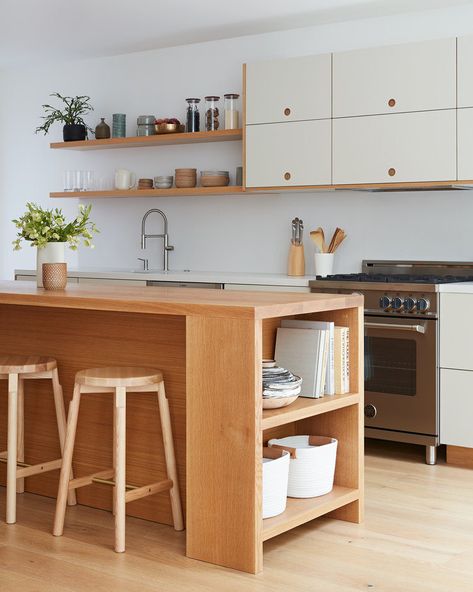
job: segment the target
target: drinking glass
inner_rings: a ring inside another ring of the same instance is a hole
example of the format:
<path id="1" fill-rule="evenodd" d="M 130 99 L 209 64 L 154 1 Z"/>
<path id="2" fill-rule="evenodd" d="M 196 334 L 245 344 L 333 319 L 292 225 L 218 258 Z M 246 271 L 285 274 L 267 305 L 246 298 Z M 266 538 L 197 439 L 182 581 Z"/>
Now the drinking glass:
<path id="1" fill-rule="evenodd" d="M 64 174 L 64 190 L 65 192 L 74 191 L 74 177 L 75 171 L 65 171 Z"/>

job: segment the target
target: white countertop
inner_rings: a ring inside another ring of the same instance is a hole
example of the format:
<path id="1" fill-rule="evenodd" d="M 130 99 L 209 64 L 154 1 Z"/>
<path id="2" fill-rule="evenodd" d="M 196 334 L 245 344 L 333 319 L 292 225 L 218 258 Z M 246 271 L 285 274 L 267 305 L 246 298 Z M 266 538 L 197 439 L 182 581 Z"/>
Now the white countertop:
<path id="1" fill-rule="evenodd" d="M 473 294 L 473 282 L 458 282 L 460 283 L 440 284 L 438 287 L 438 291 L 441 293 L 468 293 Z"/>
<path id="2" fill-rule="evenodd" d="M 128 269 L 117 269 L 81 268 L 79 269 L 68 269 L 68 277 L 74 277 L 133 280 L 191 282 L 203 282 L 233 284 L 264 285 L 307 287 L 309 280 L 314 280 L 314 276 L 291 277 L 284 274 L 207 271 L 151 271 L 145 272 Z M 36 275 L 35 270 L 23 270 L 17 269 L 14 274 L 21 275 Z"/>

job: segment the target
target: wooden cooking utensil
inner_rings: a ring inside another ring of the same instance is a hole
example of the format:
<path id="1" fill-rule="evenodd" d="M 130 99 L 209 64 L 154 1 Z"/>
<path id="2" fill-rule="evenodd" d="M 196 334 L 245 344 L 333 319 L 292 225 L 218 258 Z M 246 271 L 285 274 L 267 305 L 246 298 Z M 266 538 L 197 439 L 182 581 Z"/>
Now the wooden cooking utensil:
<path id="1" fill-rule="evenodd" d="M 334 253 L 346 237 L 344 230 L 338 227 L 337 227 L 332 237 L 328 250 L 329 253 Z"/>
<path id="2" fill-rule="evenodd" d="M 325 250 L 325 247 L 326 248 L 323 231 L 320 227 L 313 231 L 310 232 L 310 236 L 312 240 L 321 253 L 327 252 Z"/>

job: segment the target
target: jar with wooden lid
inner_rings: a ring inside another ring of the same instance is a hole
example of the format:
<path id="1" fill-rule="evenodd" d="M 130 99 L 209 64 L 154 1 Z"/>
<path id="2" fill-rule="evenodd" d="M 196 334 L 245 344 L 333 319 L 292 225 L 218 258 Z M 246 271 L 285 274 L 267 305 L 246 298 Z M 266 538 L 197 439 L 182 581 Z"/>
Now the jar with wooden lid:
<path id="1" fill-rule="evenodd" d="M 225 129 L 239 129 L 239 113 L 237 103 L 239 98 L 239 94 L 232 93 L 224 94 L 224 115 Z"/>
<path id="2" fill-rule="evenodd" d="M 219 105 L 220 97 L 212 95 L 205 97 L 205 127 L 206 131 L 214 131 L 218 130 L 220 126 L 219 122 L 220 112 Z"/>

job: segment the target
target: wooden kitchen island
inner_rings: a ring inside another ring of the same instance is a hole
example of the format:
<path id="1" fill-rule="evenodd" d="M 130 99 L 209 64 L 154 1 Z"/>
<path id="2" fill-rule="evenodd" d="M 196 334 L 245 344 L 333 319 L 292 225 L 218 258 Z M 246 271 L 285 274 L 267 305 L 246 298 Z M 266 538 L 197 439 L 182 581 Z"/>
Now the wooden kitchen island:
<path id="1" fill-rule="evenodd" d="M 48 355 L 57 358 L 66 404 L 70 401 L 75 372 L 83 368 L 112 365 L 152 366 L 162 370 L 170 403 L 180 483 L 186 515 L 186 556 L 257 574 L 263 567 L 263 541 L 324 514 L 343 520 L 361 522 L 363 513 L 363 405 L 362 296 L 258 292 L 231 292 L 198 289 L 89 286 L 71 286 L 62 292 L 47 292 L 26 282 L 0 282 L 0 354 Z M 281 317 L 330 320 L 350 328 L 350 394 L 315 399 L 301 398 L 285 409 L 262 411 L 261 358 L 273 356 L 275 336 Z M 308 499 L 288 499 L 287 510 L 279 516 L 262 521 L 261 466 L 262 446 L 270 437 L 297 434 L 331 435 L 339 440 L 335 486 L 329 495 Z M 127 415 L 127 482 L 138 485 L 160 480 L 165 474 L 159 421 L 152 393 L 129 395 Z M 112 397 L 86 395 L 81 405 L 74 460 L 75 477 L 98 471 L 112 464 Z M 28 382 L 25 403 L 25 462 L 33 463 L 59 457 L 53 401 L 47 394 L 48 383 L 40 380 Z M 126 505 L 128 514 L 171 525 L 168 495 L 158 494 Z M 77 491 L 79 504 L 111 510 L 112 493 L 109 485 L 95 484 Z M 26 491 L 55 497 L 58 488 L 54 473 L 27 478 Z M 0 446 L 6 446 L 6 381 L 0 381 Z M 4 484 L 5 468 L 0 465 L 0 480 Z"/>

